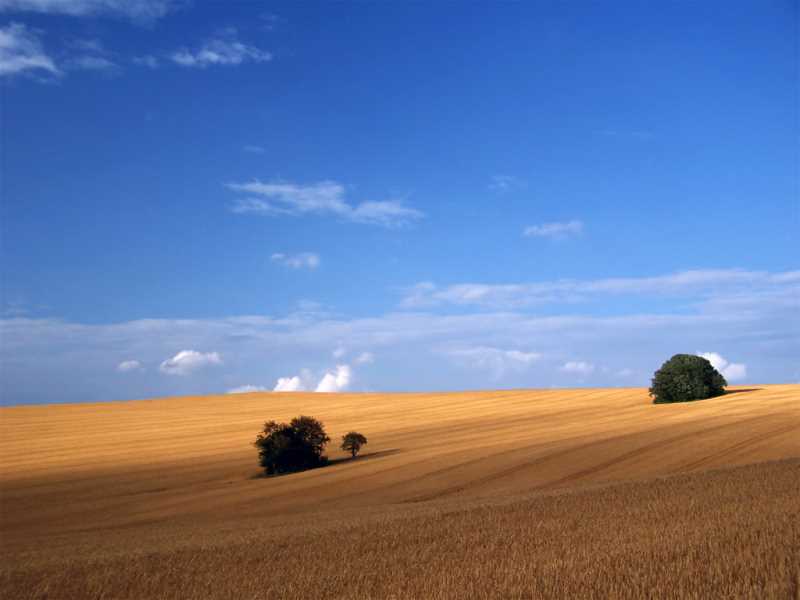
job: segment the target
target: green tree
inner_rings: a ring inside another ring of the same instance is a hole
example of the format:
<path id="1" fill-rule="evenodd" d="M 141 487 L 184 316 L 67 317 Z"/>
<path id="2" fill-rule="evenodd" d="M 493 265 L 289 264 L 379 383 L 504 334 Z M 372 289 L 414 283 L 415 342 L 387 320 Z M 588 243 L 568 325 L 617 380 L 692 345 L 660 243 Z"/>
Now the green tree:
<path id="1" fill-rule="evenodd" d="M 314 418 L 306 416 L 301 416 L 293 419 L 289 424 L 270 421 L 265 423 L 262 431 L 258 434 L 255 444 L 259 452 L 259 463 L 268 475 L 278 474 L 299 471 L 320 466 L 327 462 L 327 457 L 323 456 L 324 446 L 331 440 L 326 434 L 322 423 Z"/>
<path id="2" fill-rule="evenodd" d="M 363 435 L 357 432 L 350 432 L 342 437 L 341 449 L 350 452 L 354 458 L 360 450 L 362 446 L 367 444 L 367 438 Z"/>
<path id="3" fill-rule="evenodd" d="M 676 354 L 662 365 L 660 369 L 655 372 L 649 392 L 654 399 L 654 403 L 666 403 L 690 401 L 704 399 L 724 394 L 727 383 L 725 379 L 712 365 L 708 360 L 700 356 L 684 354 Z"/>

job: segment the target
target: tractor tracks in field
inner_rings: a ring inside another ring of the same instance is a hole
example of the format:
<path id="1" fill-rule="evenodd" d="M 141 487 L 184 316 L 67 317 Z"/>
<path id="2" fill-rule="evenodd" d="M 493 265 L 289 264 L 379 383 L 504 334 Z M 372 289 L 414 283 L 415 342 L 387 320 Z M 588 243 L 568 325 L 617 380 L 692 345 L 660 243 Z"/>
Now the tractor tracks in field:
<path id="1" fill-rule="evenodd" d="M 520 472 L 566 456 L 570 454 L 604 446 L 627 438 L 644 436 L 660 430 L 660 428 L 637 432 L 614 437 L 609 437 L 565 448 L 478 478 L 434 492 L 417 496 L 405 502 L 421 502 L 438 499 L 479 487 L 510 476 Z M 555 480 L 531 488 L 536 490 L 561 486 L 593 475 L 642 455 L 694 437 L 771 419 L 774 415 L 765 415 L 712 426 L 686 432 L 642 445 L 609 459 Z M 782 427 L 776 432 L 765 433 L 756 440 L 748 439 L 745 447 L 799 426 L 793 425 L 789 427 Z M 490 456 L 482 460 L 494 458 Z M 685 470 L 686 466 L 679 469 Z M 735 452 L 738 448 L 730 451 Z"/>

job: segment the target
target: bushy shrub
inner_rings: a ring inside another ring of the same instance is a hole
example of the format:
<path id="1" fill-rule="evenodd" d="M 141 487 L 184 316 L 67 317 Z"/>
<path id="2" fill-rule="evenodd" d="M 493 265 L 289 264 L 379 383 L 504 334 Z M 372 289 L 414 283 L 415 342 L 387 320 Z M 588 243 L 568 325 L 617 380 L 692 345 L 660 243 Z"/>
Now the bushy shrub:
<path id="1" fill-rule="evenodd" d="M 271 421 L 265 423 L 263 430 L 257 437 L 255 445 L 259 450 L 259 462 L 268 475 L 294 472 L 322 466 L 327 462 L 327 457 L 323 456 L 324 447 L 331 439 L 326 435 L 322 423 L 311 417 L 301 416 L 294 419 L 288 424 Z"/>
<path id="2" fill-rule="evenodd" d="M 712 365 L 708 360 L 700 356 L 684 354 L 676 354 L 662 365 L 660 369 L 655 372 L 649 392 L 654 399 L 654 403 L 664 403 L 681 402 L 704 399 L 720 395 L 725 393 L 726 380 Z"/>

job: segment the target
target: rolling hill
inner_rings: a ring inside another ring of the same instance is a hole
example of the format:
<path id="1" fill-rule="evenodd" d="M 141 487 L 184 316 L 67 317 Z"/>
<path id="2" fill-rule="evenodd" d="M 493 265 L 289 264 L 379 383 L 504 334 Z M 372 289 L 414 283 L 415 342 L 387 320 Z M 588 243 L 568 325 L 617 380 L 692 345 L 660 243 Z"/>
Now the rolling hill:
<path id="1" fill-rule="evenodd" d="M 2 534 L 2 589 L 9 598 L 481 597 L 626 596 L 661 595 L 794 597 L 800 590 L 800 385 L 768 385 L 733 389 L 723 397 L 692 403 L 654 406 L 644 389 L 521 390 L 424 394 L 355 394 L 261 393 L 84 404 L 0 408 L 0 530 Z M 331 438 L 329 467 L 271 479 L 260 476 L 253 441 L 264 420 L 287 420 L 302 413 L 322 419 Z M 340 435 L 354 428 L 370 438 L 360 457 L 350 459 L 336 447 Z"/>

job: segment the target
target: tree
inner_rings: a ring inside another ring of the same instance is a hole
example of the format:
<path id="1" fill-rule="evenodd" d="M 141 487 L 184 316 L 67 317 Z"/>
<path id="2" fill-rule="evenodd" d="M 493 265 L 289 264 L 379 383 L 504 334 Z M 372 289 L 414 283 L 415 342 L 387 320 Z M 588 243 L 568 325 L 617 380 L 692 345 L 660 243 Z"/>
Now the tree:
<path id="1" fill-rule="evenodd" d="M 660 369 L 655 372 L 649 392 L 654 399 L 654 403 L 664 403 L 681 402 L 704 399 L 724 394 L 727 383 L 725 379 L 712 365 L 708 360 L 700 356 L 684 354 L 676 354 L 662 365 Z"/>
<path id="2" fill-rule="evenodd" d="M 293 419 L 289 424 L 270 421 L 265 423 L 262 431 L 257 437 L 255 445 L 259 450 L 259 462 L 268 475 L 278 474 L 299 471 L 320 466 L 327 462 L 327 457 L 323 456 L 324 446 L 331 440 L 326 434 L 322 423 L 312 417 L 301 416 Z"/>
<path id="3" fill-rule="evenodd" d="M 360 450 L 362 446 L 367 444 L 367 438 L 363 435 L 357 432 L 350 432 L 342 437 L 341 449 L 345 451 L 349 451 L 354 458 Z"/>

